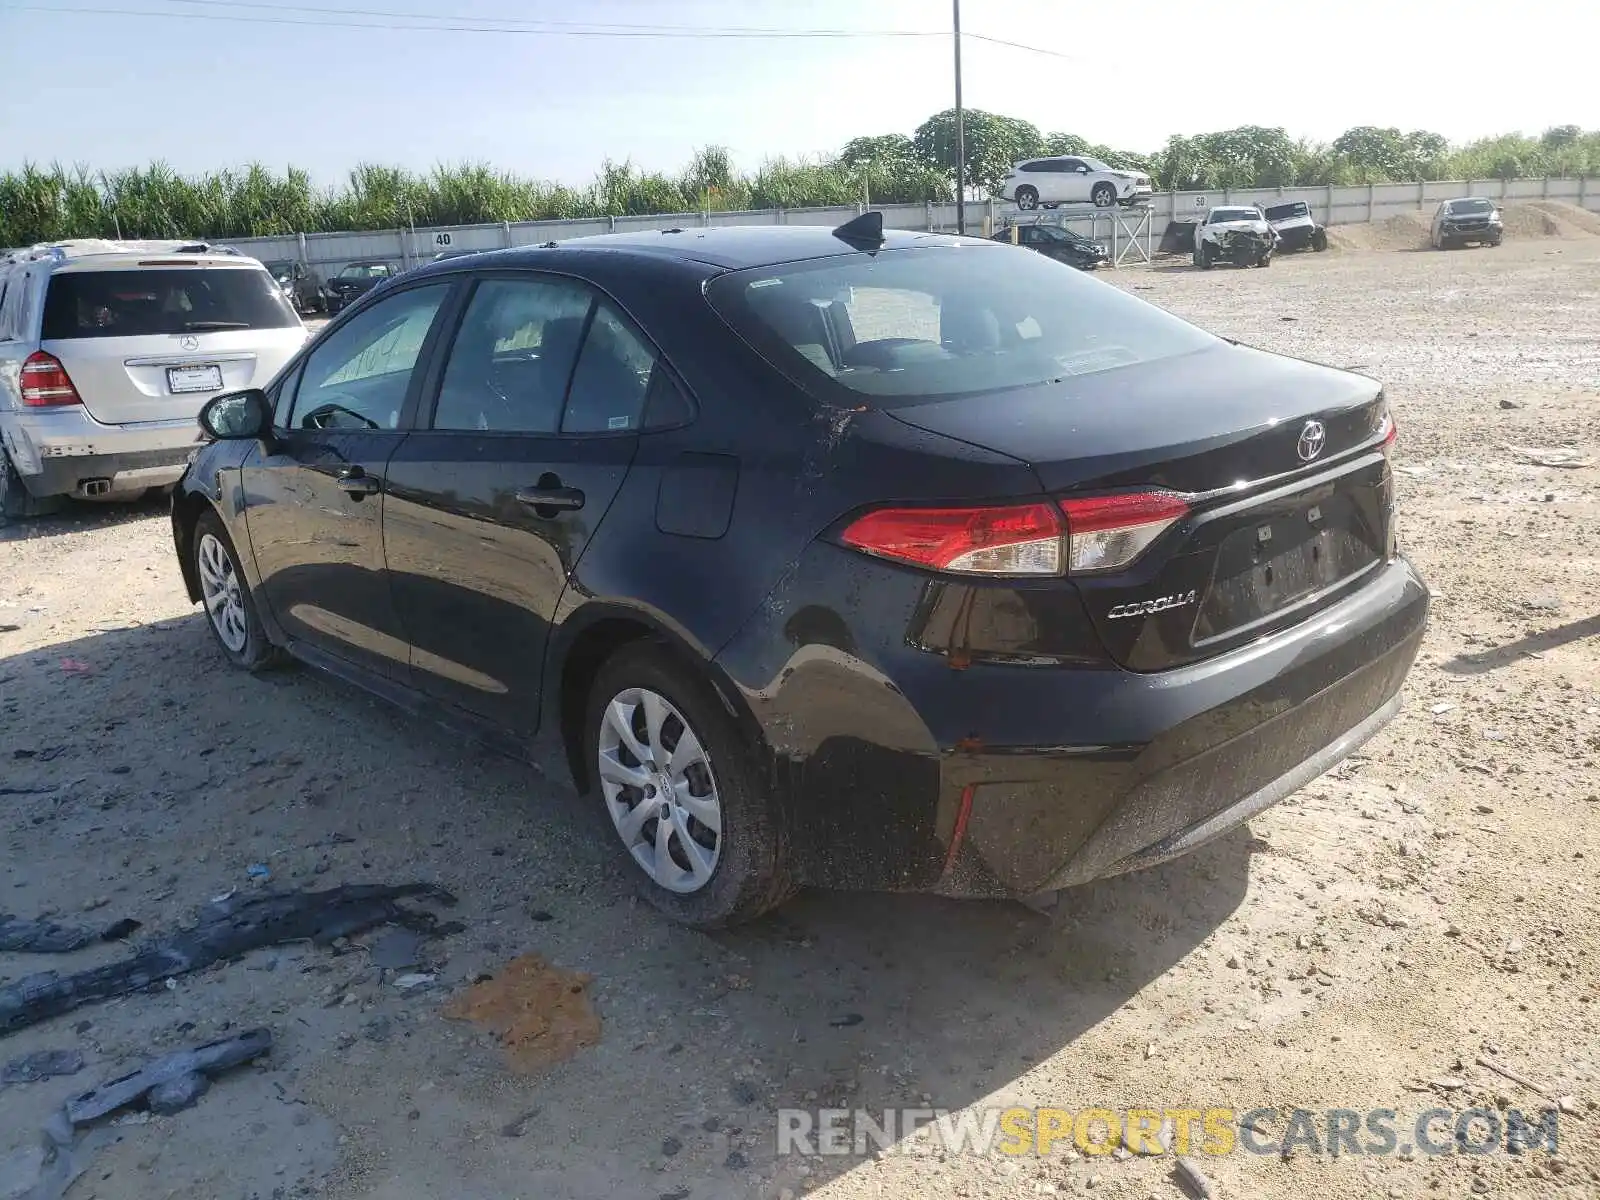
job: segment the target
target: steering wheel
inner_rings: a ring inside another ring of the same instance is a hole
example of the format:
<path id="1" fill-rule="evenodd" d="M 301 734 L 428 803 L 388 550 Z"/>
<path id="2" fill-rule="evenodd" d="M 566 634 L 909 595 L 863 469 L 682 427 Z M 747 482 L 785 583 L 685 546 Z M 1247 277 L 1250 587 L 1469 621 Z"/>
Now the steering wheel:
<path id="1" fill-rule="evenodd" d="M 325 402 L 309 412 L 301 420 L 302 427 L 320 429 L 339 428 L 329 419 L 341 415 L 351 417 L 362 426 L 371 429 L 382 429 L 379 424 L 362 414 L 345 406 L 332 402 Z"/>

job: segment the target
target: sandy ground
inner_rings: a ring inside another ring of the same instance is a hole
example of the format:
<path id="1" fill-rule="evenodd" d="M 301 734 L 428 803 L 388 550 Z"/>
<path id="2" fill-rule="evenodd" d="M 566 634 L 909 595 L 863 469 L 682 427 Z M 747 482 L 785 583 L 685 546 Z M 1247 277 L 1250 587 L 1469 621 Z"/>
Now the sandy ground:
<path id="1" fill-rule="evenodd" d="M 916 897 L 805 895 L 756 928 L 714 937 L 671 928 L 637 902 L 564 778 L 496 759 L 308 670 L 252 678 L 223 669 L 199 614 L 183 597 L 163 508 L 85 509 L 0 534 L 0 911 L 173 929 L 226 890 L 431 879 L 455 891 L 464 931 L 426 945 L 428 986 L 402 991 L 364 947 L 290 945 L 0 1038 L 0 1060 L 42 1048 L 79 1048 L 89 1064 L 78 1076 L 0 1089 L 0 1163 L 62 1099 L 162 1051 L 262 1023 L 278 1035 L 271 1057 L 224 1079 L 192 1111 L 122 1127 L 69 1194 L 73 1199 L 332 1197 L 354 1200 L 771 1196 L 810 1190 L 827 1197 L 1180 1196 L 1169 1159 L 884 1154 L 804 1161 L 774 1156 L 778 1107 L 988 1106 L 1394 1108 L 1401 1131 L 1424 1108 L 1534 1109 L 1566 1096 L 1559 1155 L 1230 1155 L 1201 1161 L 1221 1198 L 1600 1196 L 1599 1017 L 1600 707 L 1600 469 L 1532 466 L 1508 446 L 1600 448 L 1600 241 L 1549 239 L 1453 253 L 1344 252 L 1283 258 L 1271 270 L 1198 272 L 1180 264 L 1118 274 L 1115 282 L 1226 335 L 1382 377 L 1399 413 L 1403 543 L 1438 592 L 1434 618 L 1401 715 L 1362 755 L 1191 859 L 1066 894 L 1056 913 Z M 527 952 L 591 976 L 601 1041 L 543 1073 L 515 1074 L 490 1036 L 441 1012 L 470 981 Z M 58 959 L 0 955 L 0 982 L 115 956 L 108 947 Z M 1479 1055 L 1508 1066 L 1550 1098 L 1476 1064 Z"/>

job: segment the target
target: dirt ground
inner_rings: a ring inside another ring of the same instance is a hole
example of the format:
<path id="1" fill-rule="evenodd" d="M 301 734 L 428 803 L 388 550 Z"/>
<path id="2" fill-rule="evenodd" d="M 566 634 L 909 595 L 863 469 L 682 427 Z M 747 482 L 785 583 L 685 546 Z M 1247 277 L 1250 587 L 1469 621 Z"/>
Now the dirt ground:
<path id="1" fill-rule="evenodd" d="M 1032 1196 L 1179 1197 L 1171 1159 L 891 1154 L 803 1160 L 774 1153 L 777 1108 L 928 1106 L 1395 1108 L 1401 1130 L 1423 1109 L 1562 1107 L 1558 1155 L 1232 1155 L 1200 1159 L 1220 1198 L 1501 1197 L 1600 1196 L 1600 836 L 1600 468 L 1535 466 L 1518 447 L 1600 452 L 1600 240 L 1556 237 L 1450 253 L 1354 251 L 1284 257 L 1269 270 L 1198 272 L 1179 263 L 1107 277 L 1220 333 L 1385 379 L 1400 423 L 1401 541 L 1437 592 L 1432 624 L 1400 717 L 1359 755 L 1235 834 L 1178 863 L 1065 894 L 1056 912 L 918 897 L 805 895 L 757 927 L 716 937 L 671 928 L 639 902 L 554 762 L 544 774 L 498 759 L 306 669 L 253 678 L 225 670 L 177 575 L 164 508 L 84 509 L 0 534 L 0 911 L 173 930 L 225 891 L 427 879 L 456 892 L 462 932 L 427 942 L 411 989 L 372 961 L 368 936 L 329 949 L 294 943 L 0 1038 L 0 1061 L 34 1050 L 78 1048 L 89 1064 L 77 1076 L 0 1088 L 0 1158 L 27 1150 L 51 1106 L 162 1051 L 266 1024 L 278 1039 L 269 1057 L 221 1079 L 193 1110 L 120 1127 L 68 1194 L 74 1200 L 333 1197 L 348 1200 L 775 1197 L 808 1190 L 833 1199 Z M 602 1028 L 598 1043 L 545 1071 L 514 1073 L 494 1035 L 443 1015 L 452 996 L 522 954 L 586 975 Z M 45 966 L 69 971 L 119 954 L 110 946 L 65 957 L 0 955 L 0 984 Z M 1482 1055 L 1535 1087 L 1477 1065 Z"/>

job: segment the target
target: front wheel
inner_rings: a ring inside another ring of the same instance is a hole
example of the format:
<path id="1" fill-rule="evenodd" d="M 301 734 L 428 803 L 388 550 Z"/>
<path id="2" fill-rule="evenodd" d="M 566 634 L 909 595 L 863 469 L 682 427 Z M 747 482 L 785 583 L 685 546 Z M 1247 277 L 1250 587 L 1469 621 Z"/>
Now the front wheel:
<path id="1" fill-rule="evenodd" d="M 1312 241 L 1312 247 L 1315 252 L 1322 252 L 1327 250 L 1328 246 L 1328 239 L 1325 230 L 1318 230 L 1314 235 Z"/>
<path id="2" fill-rule="evenodd" d="M 583 745 L 595 791 L 648 902 L 677 922 L 697 928 L 724 928 L 757 918 L 793 894 L 775 814 L 763 787 L 759 760 L 705 678 L 659 643 L 641 642 L 623 648 L 599 670 L 590 692 Z"/>
<path id="3" fill-rule="evenodd" d="M 1101 208 L 1110 207 L 1116 202 L 1117 196 L 1115 187 L 1111 184 L 1106 182 L 1102 182 L 1095 185 L 1091 193 L 1091 198 L 1094 205 Z"/>
<path id="4" fill-rule="evenodd" d="M 1016 190 L 1014 199 L 1019 210 L 1033 210 L 1037 208 L 1039 203 L 1039 194 L 1033 186 L 1023 186 Z"/>
<path id="5" fill-rule="evenodd" d="M 1212 268 L 1214 261 L 1213 253 L 1209 244 L 1203 244 L 1198 252 L 1198 259 L 1201 269 L 1208 270 Z"/>
<path id="6" fill-rule="evenodd" d="M 1256 264 L 1259 268 L 1267 268 L 1271 266 L 1272 262 L 1272 257 L 1270 254 L 1261 257 Z"/>
<path id="7" fill-rule="evenodd" d="M 261 623 L 247 582 L 243 576 L 235 549 L 220 519 L 208 511 L 197 520 L 191 539 L 195 576 L 199 582 L 209 626 L 224 656 L 235 666 L 254 673 L 282 662 L 282 652 L 270 642 Z"/>

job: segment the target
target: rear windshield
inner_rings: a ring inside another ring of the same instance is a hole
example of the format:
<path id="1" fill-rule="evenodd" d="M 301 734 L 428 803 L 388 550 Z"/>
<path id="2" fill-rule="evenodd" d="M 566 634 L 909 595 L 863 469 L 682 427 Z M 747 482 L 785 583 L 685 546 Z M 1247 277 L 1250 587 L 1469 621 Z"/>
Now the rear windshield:
<path id="1" fill-rule="evenodd" d="M 1216 344 L 1217 339 L 1180 319 L 1044 255 L 1011 253 L 999 247 L 965 245 L 852 255 L 726 274 L 710 283 L 707 297 L 728 322 L 769 359 L 836 404 L 889 407 L 926 398 L 980 394 L 1041 385 L 1069 377 L 1173 357 Z"/>
<path id="2" fill-rule="evenodd" d="M 159 335 L 223 330 L 291 327 L 298 321 L 278 288 L 264 269 L 212 268 L 65 272 L 52 275 L 45 300 L 41 336 L 46 339 Z"/>
<path id="3" fill-rule="evenodd" d="M 1463 199 L 1450 202 L 1449 211 L 1455 215 L 1488 213 L 1494 209 L 1492 203 L 1486 199 Z"/>
<path id="4" fill-rule="evenodd" d="M 1308 205 L 1303 202 L 1296 202 L 1272 206 L 1265 209 L 1265 216 L 1270 220 L 1278 220 L 1309 215 Z"/>

